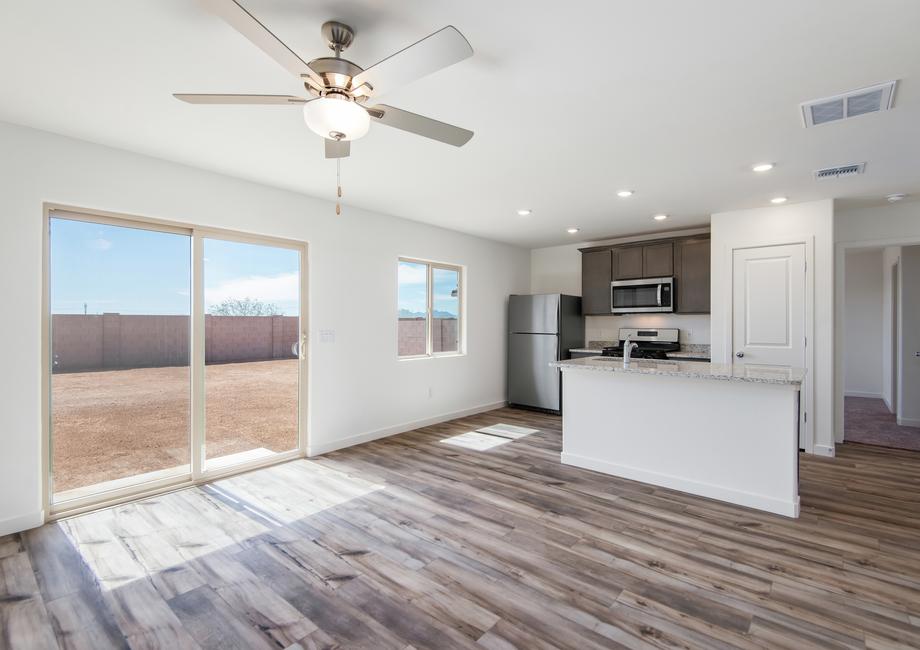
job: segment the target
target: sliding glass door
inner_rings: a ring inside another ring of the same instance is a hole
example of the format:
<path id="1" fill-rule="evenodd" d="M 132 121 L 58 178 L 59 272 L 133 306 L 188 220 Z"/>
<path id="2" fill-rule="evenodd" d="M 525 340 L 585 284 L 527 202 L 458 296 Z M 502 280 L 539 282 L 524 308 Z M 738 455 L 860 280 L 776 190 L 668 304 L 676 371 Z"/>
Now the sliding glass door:
<path id="1" fill-rule="evenodd" d="M 298 250 L 206 237 L 203 242 L 204 258 L 205 356 L 205 469 L 231 466 L 295 449 L 298 445 L 300 313 L 300 258 Z"/>
<path id="2" fill-rule="evenodd" d="M 46 260 L 48 353 L 47 376 L 48 505 L 57 513 L 185 482 L 194 482 L 225 472 L 298 455 L 304 447 L 301 434 L 303 382 L 302 313 L 304 245 L 296 243 L 103 215 L 49 210 Z"/>
<path id="3" fill-rule="evenodd" d="M 50 260 L 49 284 L 51 349 L 50 388 L 51 464 L 54 501 L 64 501 L 158 479 L 187 474 L 190 470 L 190 404 L 191 232 L 167 232 L 52 217 L 49 224 Z"/>

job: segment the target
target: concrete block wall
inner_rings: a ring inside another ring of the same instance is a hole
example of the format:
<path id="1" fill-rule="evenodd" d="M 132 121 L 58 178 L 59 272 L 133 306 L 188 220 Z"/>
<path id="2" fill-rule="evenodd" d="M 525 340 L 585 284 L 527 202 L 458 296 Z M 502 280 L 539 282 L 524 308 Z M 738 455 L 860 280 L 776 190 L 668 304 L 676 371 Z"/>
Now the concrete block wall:
<path id="1" fill-rule="evenodd" d="M 169 315 L 123 315 L 114 312 L 101 315 L 52 314 L 52 338 L 53 372 L 62 372 L 143 367 L 180 366 L 189 364 L 189 317 Z M 292 345 L 298 340 L 299 318 L 284 316 L 259 317 L 215 316 L 205 315 L 205 357 L 207 363 L 293 358 Z"/>
<path id="2" fill-rule="evenodd" d="M 424 354 L 426 350 L 425 332 L 426 324 L 424 319 L 407 319 L 399 319 L 398 328 L 398 355 L 403 356 Z M 456 349 L 458 338 L 458 319 L 434 319 L 432 325 L 432 348 L 436 352 Z"/>

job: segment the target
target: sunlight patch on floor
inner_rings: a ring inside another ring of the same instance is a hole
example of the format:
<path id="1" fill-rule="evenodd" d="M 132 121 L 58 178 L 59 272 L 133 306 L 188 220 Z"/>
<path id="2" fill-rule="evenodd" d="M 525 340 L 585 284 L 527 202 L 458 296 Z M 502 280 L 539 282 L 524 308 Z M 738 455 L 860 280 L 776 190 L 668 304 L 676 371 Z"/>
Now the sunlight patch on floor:
<path id="1" fill-rule="evenodd" d="M 266 533 L 278 530 L 299 520 L 309 520 L 310 516 L 384 489 L 385 485 L 368 481 L 308 460 L 298 460 L 217 481 L 200 487 L 182 490 L 65 519 L 57 523 L 97 578 L 103 590 L 113 590 L 133 582 L 165 572 L 180 571 L 188 562 L 226 551 L 231 553 L 242 550 L 245 542 Z"/>
<path id="2" fill-rule="evenodd" d="M 439 441 L 442 443 L 478 451 L 485 451 L 508 443 L 531 434 L 538 432 L 538 430 L 509 424 L 499 423 L 446 438 Z"/>

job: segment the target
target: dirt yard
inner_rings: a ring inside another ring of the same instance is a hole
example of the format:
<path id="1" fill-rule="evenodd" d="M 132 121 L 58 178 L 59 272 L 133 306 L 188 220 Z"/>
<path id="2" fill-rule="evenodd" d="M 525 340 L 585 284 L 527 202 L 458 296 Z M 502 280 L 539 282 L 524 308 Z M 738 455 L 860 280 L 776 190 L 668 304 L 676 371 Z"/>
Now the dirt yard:
<path id="1" fill-rule="evenodd" d="M 189 463 L 190 412 L 189 367 L 170 367 L 58 374 L 52 376 L 52 457 L 54 493 L 152 471 L 171 468 Z M 262 447 L 275 451 L 285 451 L 297 447 L 297 359 L 207 365 L 205 375 L 206 409 L 206 454 L 211 458 Z"/>

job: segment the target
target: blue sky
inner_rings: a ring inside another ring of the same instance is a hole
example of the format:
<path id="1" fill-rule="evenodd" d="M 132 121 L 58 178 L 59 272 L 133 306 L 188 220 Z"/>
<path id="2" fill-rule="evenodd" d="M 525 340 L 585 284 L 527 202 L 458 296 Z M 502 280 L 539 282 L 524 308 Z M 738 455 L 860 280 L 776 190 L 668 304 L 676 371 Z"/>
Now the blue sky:
<path id="1" fill-rule="evenodd" d="M 55 218 L 51 220 L 51 263 L 50 296 L 52 313 L 84 313 L 84 302 L 88 313 L 116 312 L 126 314 L 190 314 L 191 241 L 189 236 Z M 298 315 L 299 254 L 294 250 L 219 240 L 204 239 L 206 307 L 229 298 L 252 298 L 275 304 L 287 315 Z"/>
<path id="2" fill-rule="evenodd" d="M 398 309 L 420 314 L 424 314 L 426 310 L 427 299 L 426 295 L 427 289 L 426 265 L 407 262 L 399 262 L 399 286 Z M 450 295 L 456 289 L 458 280 L 456 272 L 435 268 L 434 273 L 434 294 L 433 307 L 434 311 L 445 312 L 456 316 L 458 312 L 459 299 Z"/>

